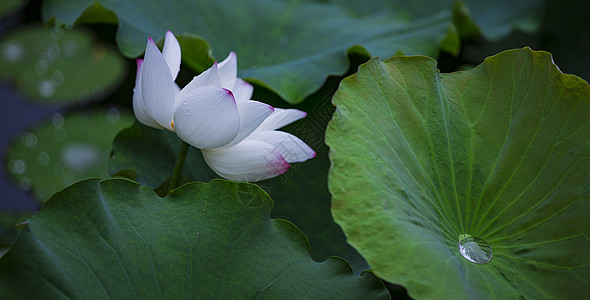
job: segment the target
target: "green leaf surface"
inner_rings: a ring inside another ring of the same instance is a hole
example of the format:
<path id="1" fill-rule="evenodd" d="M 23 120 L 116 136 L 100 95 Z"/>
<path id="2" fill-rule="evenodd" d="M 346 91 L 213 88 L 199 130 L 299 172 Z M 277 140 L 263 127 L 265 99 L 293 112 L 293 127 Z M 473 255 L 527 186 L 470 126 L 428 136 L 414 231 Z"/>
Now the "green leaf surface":
<path id="1" fill-rule="evenodd" d="M 118 132 L 133 122 L 133 116 L 128 112 L 119 110 L 113 107 L 109 109 L 100 109 L 62 114 L 57 112 L 48 120 L 22 133 L 13 143 L 7 155 L 7 165 L 9 173 L 17 183 L 19 187 L 25 190 L 31 190 L 38 200 L 43 202 L 57 192 L 77 181 L 92 177 L 108 178 L 106 164 L 111 148 L 112 141 Z"/>
<path id="2" fill-rule="evenodd" d="M 542 22 L 543 11 L 545 0 L 527 0 L 515 1 L 511 0 L 489 1 L 467 0 L 461 0 L 464 4 L 461 10 L 477 27 L 481 33 L 486 39 L 493 40 L 497 40 L 508 35 L 515 29 L 530 33 L 538 30 Z"/>
<path id="3" fill-rule="evenodd" d="M 126 64 L 120 55 L 114 49 L 95 43 L 89 33 L 81 29 L 69 30 L 50 30 L 39 25 L 21 28 L 12 32 L 2 39 L 0 43 L 0 79 L 13 81 L 20 92 L 33 100 L 49 103 L 58 103 L 93 100 L 100 100 L 108 92 L 121 82 L 126 72 Z"/>
<path id="4" fill-rule="evenodd" d="M 397 57 L 381 62 L 377 58 L 360 67 L 357 74 L 344 80 L 333 99 L 337 109 L 327 131 L 327 143 L 331 150 L 330 190 L 333 195 L 332 211 L 336 222 L 342 226 L 348 240 L 363 256 L 378 276 L 388 281 L 404 285 L 413 298 L 472 299 L 546 299 L 553 298 L 578 299 L 590 294 L 590 177 L 590 85 L 578 77 L 564 74 L 554 65 L 550 53 L 525 49 L 504 52 L 486 59 L 484 63 L 469 71 L 441 75 L 436 68 L 436 61 L 426 57 Z M 485 249 L 484 242 L 491 246 L 493 255 L 489 263 L 477 264 L 469 261 L 460 253 L 458 243 L 461 238 L 483 239 L 479 249 L 473 244 L 463 246 L 478 251 Z"/>
<path id="5" fill-rule="evenodd" d="M 55 195 L 24 228 L 12 248 L 0 261 L 0 294 L 15 299 L 47 297 L 52 299 L 73 298 L 91 299 L 114 298 L 162 299 L 195 298 L 203 299 L 222 298 L 286 298 L 387 299 L 389 295 L 378 278 L 369 272 L 359 276 L 352 274 L 350 267 L 345 261 L 334 257 L 318 264 L 309 257 L 309 245 L 304 235 L 291 223 L 269 217 L 273 204 L 269 196 L 255 185 L 218 180 L 207 183 L 191 183 L 174 190 L 165 198 L 161 198 L 151 189 L 126 180 L 114 179 L 103 181 L 93 179 L 78 183 Z"/>
<path id="6" fill-rule="evenodd" d="M 289 103 L 297 103 L 320 88 L 329 75 L 343 75 L 348 67 L 346 52 L 351 47 L 361 45 L 372 55 L 388 57 L 400 52 L 407 54 L 421 54 L 435 56 L 450 27 L 452 14 L 450 1 L 446 0 L 423 6 L 421 10 L 416 9 L 417 4 L 407 8 L 404 2 L 389 3 L 380 1 L 364 2 L 363 7 L 372 7 L 376 9 L 359 11 L 354 1 L 335 1 L 331 3 L 323 3 L 316 1 L 233 0 L 223 1 L 133 1 L 99 0 L 103 7 L 117 14 L 119 21 L 117 44 L 125 56 L 134 57 L 141 55 L 145 49 L 147 35 L 157 39 L 163 36 L 166 30 L 171 30 L 176 34 L 195 34 L 207 40 L 213 49 L 213 56 L 220 61 L 231 51 L 236 51 L 239 59 L 240 76 L 273 90 Z M 94 0 L 53 0 L 44 2 L 44 19 L 55 18 L 57 24 L 73 25 Z M 194 54 L 184 51 L 185 58 Z"/>
<path id="7" fill-rule="evenodd" d="M 323 260 L 331 256 L 341 256 L 350 262 L 357 273 L 368 268 L 363 258 L 347 244 L 341 229 L 335 224 L 330 213 L 330 196 L 327 186 L 327 175 L 329 167 L 327 148 L 323 143 L 325 127 L 331 115 L 332 109 L 328 98 L 320 104 L 312 108 L 307 118 L 286 128 L 289 131 L 306 141 L 316 152 L 316 157 L 304 163 L 293 164 L 290 170 L 284 175 L 257 183 L 271 196 L 277 205 L 273 211 L 273 217 L 290 220 L 306 232 L 312 246 L 311 253 L 314 259 Z M 124 176 L 154 188 L 161 186 L 171 174 L 180 148 L 180 141 L 175 134 L 166 130 L 159 130 L 137 123 L 121 131 L 114 140 L 112 154 L 108 162 L 109 173 L 115 176 Z M 192 180 L 207 181 L 218 177 L 207 165 L 198 149 L 190 147 L 182 172 Z"/>

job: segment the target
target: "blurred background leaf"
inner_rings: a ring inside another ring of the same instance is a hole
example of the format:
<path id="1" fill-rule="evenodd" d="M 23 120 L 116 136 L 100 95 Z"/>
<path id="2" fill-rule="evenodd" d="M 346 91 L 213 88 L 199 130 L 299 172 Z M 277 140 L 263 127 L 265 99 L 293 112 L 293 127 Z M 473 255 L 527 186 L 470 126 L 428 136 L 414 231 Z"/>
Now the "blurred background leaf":
<path id="1" fill-rule="evenodd" d="M 110 152 L 113 138 L 121 129 L 130 125 L 134 118 L 129 112 L 112 107 L 63 114 L 58 112 L 49 120 L 28 129 L 17 137 L 7 154 L 7 166 L 10 174 L 21 189 L 26 190 L 31 190 L 39 202 L 44 202 L 55 193 L 75 182 L 92 177 L 108 178 L 110 174 L 106 173 L 106 162 Z"/>
<path id="2" fill-rule="evenodd" d="M 318 2 L 314 1 L 275 1 L 263 0 L 241 1 L 201 1 L 189 2 L 178 0 L 165 2 L 157 1 L 129 1 L 124 3 L 110 0 L 102 0 L 100 5 L 116 14 L 119 20 L 118 45 L 124 55 L 135 58 L 143 53 L 148 35 L 158 39 L 169 29 L 178 34 L 188 33 L 199 35 L 210 43 L 215 58 L 220 61 L 231 51 L 236 51 L 239 58 L 240 76 L 271 89 L 290 103 L 297 103 L 320 88 L 328 75 L 342 75 L 348 68 L 346 52 L 351 46 L 360 45 L 372 55 L 391 56 L 399 52 L 435 56 L 451 25 L 452 9 L 451 1 L 439 1 L 425 5 L 423 9 L 408 10 L 401 1 L 389 6 L 377 0 L 363 5 L 375 9 L 362 11 L 350 7 L 355 1 Z M 53 0 L 45 2 L 44 15 L 46 20 L 53 20 L 58 24 L 73 25 L 77 22 L 84 22 L 84 12 L 94 1 Z M 182 56 L 193 55 L 184 51 Z"/>
<path id="3" fill-rule="evenodd" d="M 126 72 L 126 65 L 116 50 L 104 45 L 95 43 L 91 35 L 87 30 L 77 29 L 71 30 L 49 29 L 39 26 L 32 26 L 18 29 L 5 36 L 0 43 L 0 79 L 9 80 L 15 83 L 18 90 L 31 99 L 42 102 L 55 102 L 59 103 L 94 100 L 101 99 L 113 89 L 121 83 Z"/>
<path id="4" fill-rule="evenodd" d="M 0 19 L 4 16 L 14 12 L 22 8 L 27 2 L 27 0 L 3 0 L 0 4 Z"/>

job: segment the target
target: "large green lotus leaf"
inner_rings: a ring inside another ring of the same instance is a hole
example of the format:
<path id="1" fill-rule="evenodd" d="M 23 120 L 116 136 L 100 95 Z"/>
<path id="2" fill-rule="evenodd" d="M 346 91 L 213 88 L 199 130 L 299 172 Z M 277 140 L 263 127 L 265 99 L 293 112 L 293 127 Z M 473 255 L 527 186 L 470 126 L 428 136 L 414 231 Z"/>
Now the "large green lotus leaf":
<path id="1" fill-rule="evenodd" d="M 312 246 L 310 255 L 317 260 L 322 260 L 335 255 L 343 257 L 351 263 L 356 273 L 369 267 L 364 260 L 353 248 L 348 245 L 340 228 L 334 223 L 330 211 L 330 196 L 327 186 L 327 175 L 329 167 L 328 152 L 324 142 L 324 132 L 333 110 L 329 95 L 321 94 L 311 101 L 305 101 L 303 109 L 309 111 L 307 118 L 284 128 L 285 131 L 291 132 L 301 138 L 316 151 L 316 157 L 303 163 L 292 164 L 291 169 L 284 175 L 257 183 L 271 196 L 277 205 L 273 211 L 273 216 L 294 221 L 307 235 Z M 108 162 L 109 174 L 127 176 L 145 185 L 155 188 L 161 186 L 171 174 L 180 148 L 180 141 L 175 134 L 166 130 L 159 130 L 136 123 L 132 126 L 121 131 L 114 140 L 112 154 Z M 191 180 L 207 181 L 218 177 L 205 163 L 199 150 L 190 146 L 182 172 Z"/>
<path id="2" fill-rule="evenodd" d="M 177 34 L 188 33 L 199 35 L 210 43 L 215 58 L 220 61 L 231 51 L 236 51 L 239 59 L 240 76 L 270 88 L 290 103 L 298 103 L 319 88 L 330 74 L 344 74 L 348 67 L 346 51 L 356 45 L 361 45 L 372 55 L 391 56 L 399 52 L 435 56 L 449 29 L 452 15 L 452 0 L 437 1 L 433 4 L 422 1 L 424 9 L 411 11 L 405 8 L 404 1 L 397 1 L 394 6 L 378 0 L 363 5 L 376 8 L 363 14 L 349 7 L 350 1 L 338 1 L 330 3 L 316 1 L 268 0 L 184 1 L 180 0 L 162 1 L 132 1 L 100 0 L 101 5 L 118 16 L 119 22 L 117 42 L 123 54 L 129 57 L 137 57 L 144 52 L 148 35 L 158 39 L 169 29 Z M 49 0 L 44 2 L 44 16 L 46 20 L 54 18 L 57 24 L 74 25 L 87 7 L 94 8 L 95 0 Z M 194 54 L 187 52 L 182 52 L 185 57 Z"/>
<path id="3" fill-rule="evenodd" d="M 6 211 L 0 211 L 0 257 L 4 255 L 10 248 L 10 247 L 16 239 L 18 232 L 17 225 L 18 227 L 21 221 L 35 213 L 34 211 L 22 211 L 17 213 Z"/>
<path id="4" fill-rule="evenodd" d="M 112 140 L 118 132 L 133 122 L 133 117 L 129 112 L 121 111 L 113 107 L 109 109 L 100 109 L 62 114 L 57 112 L 48 120 L 27 130 L 18 136 L 10 147 L 7 156 L 8 171 L 22 189 L 31 190 L 38 200 L 45 201 L 55 193 L 77 181 L 92 177 L 109 178 L 105 165 L 111 149 Z"/>
<path id="5" fill-rule="evenodd" d="M 256 185 L 219 180 L 208 183 L 191 183 L 178 188 L 162 199 L 151 189 L 123 179 L 100 180 L 92 179 L 72 185 L 50 199 L 41 211 L 29 220 L 11 249 L 0 261 L 0 294 L 8 298 L 20 299 L 51 298 L 101 299 L 106 298 L 170 299 L 187 298 L 298 298 L 305 299 L 334 298 L 339 299 L 388 298 L 388 293 L 378 278 L 369 271 L 360 276 L 352 274 L 350 267 L 343 259 L 332 258 L 320 263 L 313 261 L 309 254 L 309 245 L 304 235 L 290 222 L 269 217 L 273 204 L 269 196 Z"/>
<path id="6" fill-rule="evenodd" d="M 461 8 L 461 12 L 473 22 L 484 37 L 490 40 L 496 40 L 508 36 L 513 29 L 517 29 L 526 32 L 532 32 L 537 31 L 541 24 L 543 14 L 544 0 L 528 0 L 516 1 L 510 0 L 490 1 L 468 0 L 461 0 L 465 4 Z"/>
<path id="7" fill-rule="evenodd" d="M 0 79 L 15 81 L 18 90 L 33 100 L 44 102 L 57 103 L 94 100 L 98 100 L 104 97 L 105 93 L 111 90 L 122 81 L 126 71 L 126 64 L 120 55 L 112 48 L 95 43 L 89 33 L 81 29 L 71 30 L 50 30 L 39 25 L 19 29 L 6 36 L 0 43 Z"/>
<path id="8" fill-rule="evenodd" d="M 333 99 L 337 109 L 327 131 L 327 143 L 331 150 L 330 190 L 333 195 L 332 211 L 335 219 L 342 227 L 349 242 L 362 254 L 377 275 L 388 281 L 404 285 L 414 298 L 470 299 L 559 298 L 578 299 L 590 294 L 590 160 L 590 86 L 577 76 L 561 74 L 548 52 L 537 52 L 527 48 L 504 52 L 486 59 L 484 63 L 469 71 L 441 75 L 436 68 L 436 61 L 426 57 L 397 57 L 381 62 L 377 58 L 360 67 L 357 74 L 343 80 Z M 459 240 L 470 237 L 464 245 L 466 258 L 459 251 Z"/>

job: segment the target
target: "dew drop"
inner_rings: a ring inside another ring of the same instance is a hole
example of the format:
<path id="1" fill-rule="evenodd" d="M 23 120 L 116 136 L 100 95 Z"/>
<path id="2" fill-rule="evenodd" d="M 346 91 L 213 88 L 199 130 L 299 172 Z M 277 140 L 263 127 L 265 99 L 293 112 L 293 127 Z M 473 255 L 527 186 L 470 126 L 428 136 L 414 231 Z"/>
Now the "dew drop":
<path id="1" fill-rule="evenodd" d="M 44 97 L 48 97 L 52 96 L 55 92 L 55 88 L 54 84 L 51 81 L 45 80 L 41 82 L 39 86 L 39 94 Z"/>
<path id="2" fill-rule="evenodd" d="M 44 151 L 41 151 L 38 156 L 38 162 L 43 166 L 47 166 L 50 162 L 50 157 L 48 153 Z"/>
<path id="3" fill-rule="evenodd" d="M 47 62 L 45 60 L 41 59 L 36 63 L 35 68 L 34 68 L 37 75 L 39 76 L 43 76 L 47 72 L 48 66 Z"/>
<path id="4" fill-rule="evenodd" d="M 20 159 L 12 161 L 10 168 L 12 173 L 14 174 L 21 175 L 25 172 L 27 167 L 25 161 L 24 161 Z"/>
<path id="5" fill-rule="evenodd" d="M 491 259 L 493 255 L 492 248 L 485 240 L 472 236 L 468 234 L 460 234 L 459 237 L 458 249 L 462 256 L 469 261 L 478 264 L 484 264 L 488 263 Z"/>
<path id="6" fill-rule="evenodd" d="M 21 179 L 20 177 L 19 184 L 20 188 L 24 190 L 28 190 L 31 189 L 32 183 L 31 179 L 25 176 L 24 175 Z"/>
<path id="7" fill-rule="evenodd" d="M 22 143 L 27 147 L 32 149 L 33 148 L 37 145 L 38 141 L 38 140 L 37 136 L 33 133 L 29 132 L 25 132 L 22 136 L 21 139 Z"/>
<path id="8" fill-rule="evenodd" d="M 7 61 L 11 61 L 12 62 L 21 60 L 23 56 L 23 50 L 21 46 L 16 44 L 7 44 L 3 47 L 2 52 L 2 54 Z"/>
<path id="9" fill-rule="evenodd" d="M 65 122 L 63 115 L 60 113 L 55 113 L 52 117 L 52 124 L 54 127 L 54 128 L 58 129 L 62 128 Z"/>
<path id="10" fill-rule="evenodd" d="M 120 119 L 120 113 L 118 109 L 114 107 L 110 107 L 106 114 L 107 121 L 112 124 L 116 124 Z"/>
<path id="11" fill-rule="evenodd" d="M 64 75 L 62 71 L 58 70 L 52 74 L 51 79 L 52 84 L 56 87 L 58 87 L 62 85 L 64 81 Z"/>
<path id="12" fill-rule="evenodd" d="M 78 172 L 82 172 L 93 166 L 100 161 L 101 154 L 100 150 L 95 146 L 91 144 L 79 143 L 72 143 L 65 146 L 62 150 L 61 156 L 61 160 L 68 169 Z"/>

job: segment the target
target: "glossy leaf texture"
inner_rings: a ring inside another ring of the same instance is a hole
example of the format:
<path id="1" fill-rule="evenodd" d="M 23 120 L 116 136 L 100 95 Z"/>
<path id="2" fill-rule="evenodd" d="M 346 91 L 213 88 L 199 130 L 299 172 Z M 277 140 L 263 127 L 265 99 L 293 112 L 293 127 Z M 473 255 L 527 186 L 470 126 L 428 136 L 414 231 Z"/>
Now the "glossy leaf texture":
<path id="1" fill-rule="evenodd" d="M 477 28 L 474 29 L 478 31 L 487 39 L 495 41 L 507 36 L 515 29 L 525 32 L 531 33 L 537 31 L 540 26 L 545 2 L 544 0 L 532 0 L 514 1 L 510 0 L 490 1 L 464 0 L 459 2 L 464 4 L 461 9 L 463 14 L 469 18 Z"/>
<path id="2" fill-rule="evenodd" d="M 314 98 L 304 102 L 304 107 L 298 107 L 309 112 L 306 118 L 290 125 L 281 130 L 295 134 L 316 151 L 317 157 L 305 162 L 293 164 L 286 173 L 278 177 L 256 183 L 268 193 L 276 204 L 271 216 L 289 220 L 293 222 L 306 233 L 311 245 L 311 255 L 316 260 L 323 260 L 331 256 L 340 256 L 350 262 L 357 274 L 369 268 L 366 262 L 346 241 L 341 229 L 334 223 L 330 211 L 330 196 L 327 186 L 327 174 L 330 165 L 327 148 L 324 144 L 324 131 L 334 109 L 329 98 L 335 89 L 334 82 L 327 90 L 313 96 Z M 166 180 L 171 175 L 180 147 L 180 141 L 175 134 L 166 130 L 157 130 L 137 123 L 121 131 L 114 140 L 112 154 L 108 162 L 109 173 L 114 176 L 120 176 L 135 180 L 145 185 L 155 188 L 166 185 Z M 207 166 L 199 150 L 191 147 L 188 152 L 182 173 L 188 181 L 207 181 L 219 177 Z"/>
<path id="3" fill-rule="evenodd" d="M 123 59 L 115 49 L 95 42 L 91 34 L 81 29 L 67 30 L 57 29 L 53 30 L 34 25 L 16 30 L 4 37 L 0 43 L 0 79 L 9 81 L 14 83 L 18 90 L 32 100 L 45 103 L 60 103 L 87 102 L 91 100 L 100 100 L 115 87 L 122 82 L 127 67 Z"/>
<path id="4" fill-rule="evenodd" d="M 85 111 L 74 111 L 64 114 L 56 113 L 45 121 L 26 130 L 15 139 L 8 150 L 6 163 L 8 171 L 12 178 L 21 189 L 32 192 L 39 202 L 44 202 L 54 194 L 77 181 L 92 177 L 109 178 L 106 167 L 111 150 L 112 141 L 118 132 L 133 122 L 133 116 L 127 111 L 112 107 L 108 109 L 101 108 Z M 91 127 L 99 130 L 100 134 L 89 134 Z"/>
<path id="5" fill-rule="evenodd" d="M 548 53 L 526 49 L 506 51 L 486 59 L 484 63 L 469 71 L 441 74 L 436 70 L 436 61 L 426 57 L 397 57 L 381 62 L 375 58 L 360 67 L 358 73 L 344 80 L 333 99 L 337 109 L 327 131 L 327 142 L 331 152 L 330 190 L 333 195 L 332 211 L 336 222 L 342 226 L 348 240 L 363 256 L 378 276 L 388 281 L 404 285 L 413 298 L 493 299 L 498 298 L 582 298 L 590 293 L 590 218 L 590 85 L 578 77 L 561 73 Z M 475 264 L 461 255 L 458 244 L 461 237 L 478 242 L 482 250 L 492 249 L 492 258 L 470 244 L 463 244 L 461 251 L 473 251 Z"/>
<path id="6" fill-rule="evenodd" d="M 380 8 L 373 11 L 360 11 L 351 6 L 352 1 L 337 1 L 330 3 L 315 1 L 234 0 L 224 1 L 128 1 L 100 0 L 100 4 L 117 15 L 119 20 L 117 43 L 123 54 L 129 57 L 138 57 L 143 53 L 148 35 L 156 39 L 163 36 L 166 30 L 171 30 L 176 34 L 194 34 L 204 38 L 211 45 L 215 59 L 221 60 L 231 51 L 235 51 L 239 58 L 239 76 L 273 90 L 289 103 L 298 103 L 321 87 L 328 76 L 344 74 L 348 67 L 347 51 L 352 47 L 359 45 L 370 55 L 388 57 L 400 52 L 407 54 L 420 54 L 436 56 L 451 26 L 452 10 L 452 1 L 438 1 L 419 10 L 408 11 L 400 1 L 392 5 L 374 1 L 366 5 Z M 57 24 L 72 25 L 83 20 L 86 7 L 95 8 L 92 1 L 53 0 L 44 2 L 44 15 L 46 20 L 54 18 Z M 188 52 L 182 52 L 185 58 L 195 54 Z"/>
<path id="7" fill-rule="evenodd" d="M 309 255 L 309 245 L 304 235 L 290 222 L 268 218 L 273 205 L 267 194 L 255 185 L 218 180 L 207 183 L 192 183 L 178 188 L 162 199 L 151 189 L 123 179 L 100 180 L 90 179 L 71 186 L 51 198 L 39 213 L 29 220 L 11 249 L 0 261 L 0 293 L 5 297 L 18 299 L 45 297 L 54 299 L 69 298 L 242 298 L 350 298 L 389 298 L 387 291 L 377 277 L 368 271 L 361 276 L 354 275 L 346 262 L 338 258 L 331 258 L 322 263 L 314 262 Z"/>

